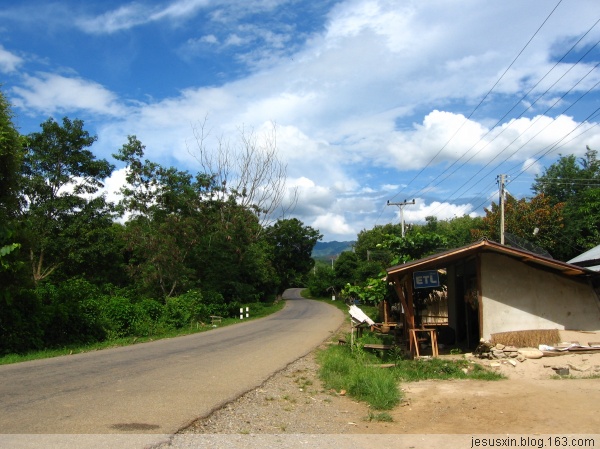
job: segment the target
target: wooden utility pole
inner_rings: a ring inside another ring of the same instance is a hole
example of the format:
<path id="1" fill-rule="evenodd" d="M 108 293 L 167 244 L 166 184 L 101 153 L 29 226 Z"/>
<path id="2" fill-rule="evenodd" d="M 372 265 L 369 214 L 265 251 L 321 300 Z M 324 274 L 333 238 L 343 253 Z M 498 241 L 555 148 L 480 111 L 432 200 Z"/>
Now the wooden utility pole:
<path id="1" fill-rule="evenodd" d="M 505 243 L 504 233 L 505 225 L 504 220 L 505 198 L 505 183 L 506 175 L 502 174 L 498 176 L 499 190 L 499 195 L 500 217 L 500 244 L 504 245 Z"/>
<path id="2" fill-rule="evenodd" d="M 396 203 L 391 203 L 388 199 L 387 204 L 389 206 L 397 206 L 400 208 L 401 218 L 401 230 L 402 238 L 405 238 L 404 217 L 403 210 L 406 205 L 412 205 L 416 204 L 414 198 L 411 202 L 407 202 L 407 200 L 402 201 L 404 202 Z"/>

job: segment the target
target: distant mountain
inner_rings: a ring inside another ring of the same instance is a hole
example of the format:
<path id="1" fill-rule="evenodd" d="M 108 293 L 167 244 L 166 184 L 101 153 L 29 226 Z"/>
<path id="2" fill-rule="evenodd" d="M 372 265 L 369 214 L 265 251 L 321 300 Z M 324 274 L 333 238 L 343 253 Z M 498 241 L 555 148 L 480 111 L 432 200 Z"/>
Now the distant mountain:
<path id="1" fill-rule="evenodd" d="M 315 259 L 324 259 L 329 260 L 331 256 L 336 256 L 345 251 L 352 251 L 352 246 L 356 243 L 353 241 L 346 241 L 342 242 L 334 241 L 329 242 L 317 242 L 312 252 L 312 257 Z"/>

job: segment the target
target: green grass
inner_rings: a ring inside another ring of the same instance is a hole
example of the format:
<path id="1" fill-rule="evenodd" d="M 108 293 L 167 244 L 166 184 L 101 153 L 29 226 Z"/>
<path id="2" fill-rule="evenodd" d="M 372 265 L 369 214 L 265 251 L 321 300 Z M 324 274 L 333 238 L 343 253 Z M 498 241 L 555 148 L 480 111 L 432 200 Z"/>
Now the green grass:
<path id="1" fill-rule="evenodd" d="M 171 338 L 208 331 L 215 328 L 209 323 L 205 324 L 194 323 L 186 328 L 166 330 L 149 336 L 140 337 L 130 336 L 132 337 L 114 338 L 105 341 L 82 345 L 71 345 L 60 348 L 55 348 L 29 352 L 24 354 L 8 354 L 0 357 L 0 365 L 4 365 L 34 360 L 50 358 L 125 346 L 168 338 Z M 280 310 L 284 307 L 286 301 L 280 301 L 273 304 L 249 304 L 250 308 L 250 317 L 243 321 L 261 318 L 267 316 Z M 221 323 L 216 324 L 217 328 L 236 324 L 240 322 L 239 318 L 224 318 Z"/>
<path id="2" fill-rule="evenodd" d="M 465 359 L 451 360 L 440 358 L 432 358 L 430 359 L 404 360 L 398 361 L 394 369 L 395 375 L 398 380 L 410 382 L 433 379 L 441 380 L 458 379 L 497 380 L 505 378 L 501 374 L 490 371 L 478 364 L 472 363 Z"/>
<path id="3" fill-rule="evenodd" d="M 396 380 L 390 371 L 371 366 L 365 363 L 367 359 L 361 355 L 354 354 L 345 346 L 331 346 L 329 349 L 319 352 L 318 357 L 320 368 L 319 374 L 326 388 L 338 390 L 346 390 L 349 395 L 357 399 L 368 403 L 374 410 L 389 410 L 395 407 L 401 400 L 401 394 Z"/>

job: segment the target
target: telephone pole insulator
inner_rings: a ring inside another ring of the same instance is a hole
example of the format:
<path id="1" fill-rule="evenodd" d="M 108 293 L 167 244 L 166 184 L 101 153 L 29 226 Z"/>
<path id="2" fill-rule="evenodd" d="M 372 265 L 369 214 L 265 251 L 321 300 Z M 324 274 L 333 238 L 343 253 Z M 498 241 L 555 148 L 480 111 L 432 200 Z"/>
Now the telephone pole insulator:
<path id="1" fill-rule="evenodd" d="M 407 201 L 406 198 L 403 202 L 393 203 L 388 200 L 387 203 L 388 206 L 397 206 L 400 208 L 401 220 L 401 230 L 402 238 L 406 237 L 405 236 L 404 217 L 404 207 L 408 205 L 414 205 L 415 203 L 415 199 L 411 200 L 413 201 Z"/>

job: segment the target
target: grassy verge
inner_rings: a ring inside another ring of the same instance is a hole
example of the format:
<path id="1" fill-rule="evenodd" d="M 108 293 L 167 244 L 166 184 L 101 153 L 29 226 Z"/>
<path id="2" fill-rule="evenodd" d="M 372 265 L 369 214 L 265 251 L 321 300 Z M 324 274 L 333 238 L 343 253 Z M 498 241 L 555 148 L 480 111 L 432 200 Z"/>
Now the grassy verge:
<path id="1" fill-rule="evenodd" d="M 429 379 L 447 380 L 452 379 L 498 380 L 504 377 L 464 358 L 438 358 L 411 360 L 404 359 L 402 350 L 368 352 L 363 346 L 368 343 L 377 344 L 393 344 L 393 336 L 366 332 L 361 338 L 356 340 L 356 345 L 352 348 L 348 345 L 332 345 L 328 348 L 319 352 L 317 359 L 320 366 L 319 375 L 326 388 L 346 391 L 348 395 L 367 403 L 372 410 L 379 411 L 391 410 L 401 402 L 400 382 L 411 382 Z M 329 298 L 311 298 L 305 289 L 303 296 L 307 298 L 326 302 L 337 307 L 347 313 L 348 307 L 341 301 L 333 301 Z M 377 413 L 370 411 L 367 421 L 389 421 L 392 417 L 385 412 Z M 378 311 L 376 307 L 361 305 L 363 311 L 377 322 Z M 389 368 L 382 368 L 381 364 L 394 364 Z M 350 341 L 349 335 L 345 340 Z"/>
<path id="2" fill-rule="evenodd" d="M 60 348 L 52 348 L 38 351 L 34 351 L 23 354 L 10 354 L 0 357 L 0 365 L 2 365 L 75 354 L 95 351 L 110 348 L 125 346 L 168 338 L 172 338 L 211 330 L 217 327 L 223 327 L 239 323 L 241 320 L 237 318 L 224 318 L 221 322 L 214 325 L 199 323 L 193 323 L 188 327 L 177 329 L 170 329 L 147 336 L 133 336 L 118 338 L 112 338 L 101 342 L 79 345 L 71 345 Z M 286 301 L 281 301 L 271 304 L 259 303 L 261 304 L 248 304 L 251 313 L 248 320 L 257 319 L 267 316 L 280 310 L 284 307 Z"/>
<path id="3" fill-rule="evenodd" d="M 319 374 L 326 388 L 338 391 L 345 390 L 347 394 L 359 400 L 366 402 L 375 410 L 389 410 L 398 405 L 401 399 L 401 394 L 396 381 L 391 371 L 375 367 L 368 363 L 368 355 L 362 353 L 356 354 L 352 353 L 347 346 L 332 346 L 318 354 L 318 361 L 320 365 Z"/>
<path id="4" fill-rule="evenodd" d="M 400 403 L 402 397 L 399 386 L 401 381 L 410 382 L 431 379 L 445 380 L 456 379 L 496 380 L 503 379 L 502 375 L 491 371 L 478 364 L 470 362 L 464 358 L 454 359 L 436 358 L 412 360 L 402 359 L 400 351 L 382 354 L 368 352 L 361 348 L 366 339 L 370 344 L 378 339 L 370 334 L 367 338 L 361 338 L 353 349 L 348 345 L 332 345 L 328 348 L 318 353 L 318 361 L 320 365 L 319 375 L 326 387 L 338 391 L 345 390 L 347 394 L 358 400 L 368 403 L 372 410 L 390 410 Z M 388 368 L 382 368 L 381 364 L 393 362 L 393 366 Z M 378 343 L 385 343 L 382 339 Z"/>

